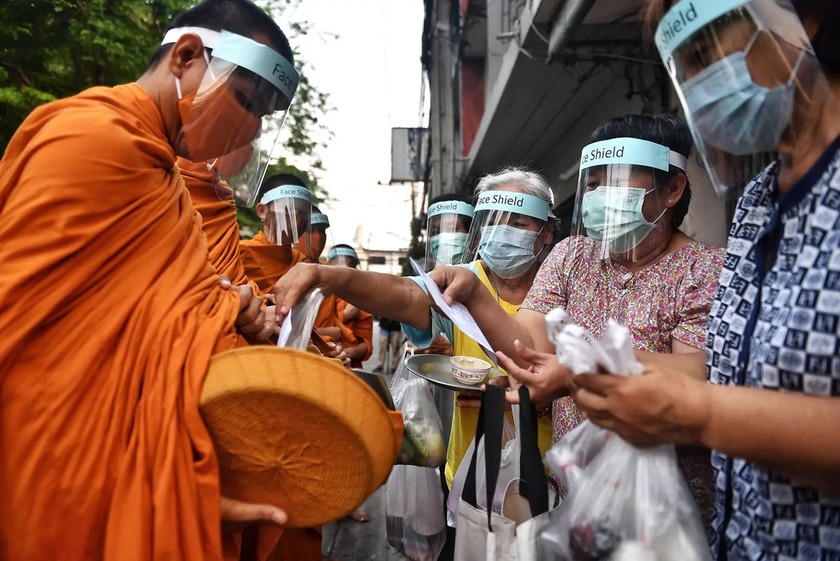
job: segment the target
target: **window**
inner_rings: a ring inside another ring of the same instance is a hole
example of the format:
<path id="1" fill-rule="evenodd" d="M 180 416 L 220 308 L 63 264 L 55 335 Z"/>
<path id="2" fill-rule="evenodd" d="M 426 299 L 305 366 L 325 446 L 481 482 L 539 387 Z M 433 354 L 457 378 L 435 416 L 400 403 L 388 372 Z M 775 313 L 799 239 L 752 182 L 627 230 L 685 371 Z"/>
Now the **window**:
<path id="1" fill-rule="evenodd" d="M 398 259 L 398 263 L 401 267 L 402 266 L 408 263 L 408 258 L 406 257 L 401 257 Z"/>
<path id="2" fill-rule="evenodd" d="M 369 259 L 369 264 L 374 265 L 385 265 L 386 263 L 386 257 L 384 256 L 370 256 Z"/>

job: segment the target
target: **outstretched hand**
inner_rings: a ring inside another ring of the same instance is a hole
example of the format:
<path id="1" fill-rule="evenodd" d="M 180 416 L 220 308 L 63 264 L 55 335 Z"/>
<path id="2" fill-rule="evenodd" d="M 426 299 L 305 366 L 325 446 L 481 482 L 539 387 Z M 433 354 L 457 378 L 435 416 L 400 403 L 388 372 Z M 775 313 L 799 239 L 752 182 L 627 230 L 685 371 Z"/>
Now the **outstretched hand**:
<path id="1" fill-rule="evenodd" d="M 253 289 L 247 285 L 232 286 L 230 280 L 222 275 L 220 282 L 223 289 L 235 291 L 239 297 L 239 311 L 235 323 L 236 330 L 250 342 L 255 343 L 264 342 L 275 332 L 271 322 L 266 322 L 266 316 L 262 304 L 262 299 L 254 293 Z"/>
<path id="2" fill-rule="evenodd" d="M 473 295 L 474 290 L 481 285 L 480 281 L 475 273 L 464 267 L 448 266 L 436 267 L 429 275 L 430 278 L 440 289 L 447 304 L 452 304 L 456 302 L 464 303 L 468 302 Z"/>
<path id="3" fill-rule="evenodd" d="M 710 416 L 709 384 L 678 372 L 667 372 L 659 366 L 649 364 L 644 375 L 618 376 L 607 374 L 581 374 L 573 377 L 574 388 L 573 397 L 577 406 L 593 423 L 618 434 L 626 440 L 637 446 L 647 446 L 664 443 L 687 444 L 691 445 L 700 444 L 703 432 Z"/>
<path id="4" fill-rule="evenodd" d="M 276 282 L 272 290 L 275 304 L 275 321 L 281 325 L 285 317 L 292 308 L 301 301 L 310 289 L 320 287 L 321 277 L 320 265 L 300 263 L 293 267 L 282 277 Z"/>
<path id="5" fill-rule="evenodd" d="M 529 390 L 530 397 L 537 409 L 541 409 L 557 398 L 569 395 L 570 376 L 571 372 L 560 364 L 554 354 L 539 352 L 525 346 L 517 339 L 513 344 L 519 359 L 531 365 L 526 369 L 522 368 L 512 359 L 501 352 L 496 353 L 500 364 L 508 373 L 511 390 L 506 393 L 506 398 L 509 403 L 519 403 L 518 390 L 520 385 L 525 385 Z M 489 383 L 496 385 L 502 385 L 506 383 L 497 378 Z"/>

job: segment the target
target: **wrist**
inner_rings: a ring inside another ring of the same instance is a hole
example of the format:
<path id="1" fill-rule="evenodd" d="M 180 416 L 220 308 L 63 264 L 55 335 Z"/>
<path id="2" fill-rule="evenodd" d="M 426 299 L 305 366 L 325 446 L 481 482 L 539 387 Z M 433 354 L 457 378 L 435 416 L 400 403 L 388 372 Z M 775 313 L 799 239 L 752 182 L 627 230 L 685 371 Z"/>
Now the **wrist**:
<path id="1" fill-rule="evenodd" d="M 713 409 L 713 401 L 714 385 L 707 382 L 692 382 L 687 393 L 690 397 L 687 403 L 688 407 L 683 408 L 685 417 L 682 424 L 685 428 L 683 444 L 703 446 L 709 448 L 715 447 L 712 441 Z"/>

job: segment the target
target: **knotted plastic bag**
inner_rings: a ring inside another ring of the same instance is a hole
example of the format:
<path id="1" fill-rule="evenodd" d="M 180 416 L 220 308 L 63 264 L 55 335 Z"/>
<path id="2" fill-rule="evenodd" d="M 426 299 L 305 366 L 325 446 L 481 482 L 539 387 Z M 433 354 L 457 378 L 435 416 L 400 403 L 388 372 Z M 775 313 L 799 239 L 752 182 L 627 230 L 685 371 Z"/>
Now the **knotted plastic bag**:
<path id="1" fill-rule="evenodd" d="M 710 561 L 711 557 L 698 511 L 678 467 L 675 449 L 671 444 L 639 449 L 617 435 L 585 421 L 549 450 L 544 461 L 568 489 L 567 498 L 552 516 L 548 529 L 541 536 L 552 550 L 568 561 Z M 572 322 L 561 308 L 546 315 L 549 338 L 555 343 L 558 361 L 577 374 L 595 375 L 601 369 L 617 375 L 639 375 L 644 367 L 636 360 L 628 329 L 611 320 L 600 340 Z"/>

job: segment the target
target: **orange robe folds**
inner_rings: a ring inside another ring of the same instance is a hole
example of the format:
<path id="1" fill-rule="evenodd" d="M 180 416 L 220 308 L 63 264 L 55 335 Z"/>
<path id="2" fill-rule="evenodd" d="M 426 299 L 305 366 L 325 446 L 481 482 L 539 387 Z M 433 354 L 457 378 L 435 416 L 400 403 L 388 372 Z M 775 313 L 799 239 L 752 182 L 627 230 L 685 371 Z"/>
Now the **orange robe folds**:
<path id="1" fill-rule="evenodd" d="M 293 248 L 279 246 L 269 241 L 263 232 L 259 232 L 252 240 L 241 240 L 240 246 L 241 254 L 246 276 L 257 284 L 263 294 L 270 293 L 275 283 L 295 265 L 306 260 L 305 255 Z"/>
<path id="2" fill-rule="evenodd" d="M 220 503 L 217 462 L 212 443 L 199 415 L 198 400 L 211 354 L 234 346 L 238 296 L 221 288 L 217 274 L 207 259 L 207 249 L 193 205 L 180 177 L 158 107 L 136 83 L 114 88 L 98 88 L 37 108 L 17 130 L 0 165 L 0 379 L 0 559 L 146 561 L 161 559 L 221 560 Z"/>
<path id="3" fill-rule="evenodd" d="M 246 275 L 251 280 L 256 282 L 263 294 L 270 293 L 273 285 L 295 265 L 307 261 L 305 255 L 293 248 L 279 246 L 269 241 L 265 236 L 263 232 L 259 232 L 252 240 L 243 240 L 240 245 Z M 325 297 L 314 323 L 314 328 L 337 327 L 342 331 L 342 336 L 345 341 L 353 341 L 354 337 L 351 330 L 340 321 L 337 309 L 337 299 L 333 294 Z"/>
<path id="4" fill-rule="evenodd" d="M 354 344 L 364 343 L 367 350 L 365 356 L 361 359 L 352 359 L 351 368 L 362 368 L 362 362 L 370 358 L 373 348 L 373 315 L 360 309 L 357 316 L 351 320 L 344 319 L 344 311 L 348 304 L 345 300 L 338 299 L 337 307 L 339 315 L 341 319 L 353 333 L 356 339 Z"/>
<path id="5" fill-rule="evenodd" d="M 202 217 L 202 230 L 206 236 L 210 261 L 218 273 L 227 277 L 234 286 L 245 284 L 251 285 L 257 295 L 261 293 L 257 285 L 246 277 L 240 251 L 240 234 L 235 205 L 232 193 L 214 171 L 208 170 L 205 163 L 196 163 L 178 157 L 177 163 L 186 187 L 190 194 L 194 207 Z"/>

